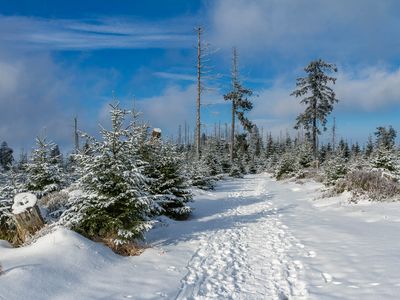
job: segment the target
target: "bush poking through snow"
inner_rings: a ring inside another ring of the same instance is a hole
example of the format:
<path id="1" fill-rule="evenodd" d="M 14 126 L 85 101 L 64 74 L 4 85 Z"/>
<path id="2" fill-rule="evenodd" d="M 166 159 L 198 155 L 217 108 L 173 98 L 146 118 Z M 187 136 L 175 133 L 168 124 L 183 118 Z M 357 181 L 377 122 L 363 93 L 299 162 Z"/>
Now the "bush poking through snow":
<path id="1" fill-rule="evenodd" d="M 369 199 L 377 201 L 381 201 L 391 199 L 398 195 L 400 192 L 400 184 L 394 180 L 385 176 L 384 172 L 377 170 L 354 170 L 346 175 L 346 177 L 336 184 L 335 190 L 340 193 L 346 190 L 352 192 L 355 197 L 358 197 L 366 195 Z"/>
<path id="2" fill-rule="evenodd" d="M 97 237 L 99 238 L 94 238 L 94 241 L 102 243 L 108 247 L 115 253 L 122 256 L 138 256 L 143 253 L 146 248 L 147 247 L 141 246 L 140 246 L 131 241 L 121 244 L 115 244 L 114 240 L 115 241 L 116 237 L 107 237 L 103 238 Z"/>

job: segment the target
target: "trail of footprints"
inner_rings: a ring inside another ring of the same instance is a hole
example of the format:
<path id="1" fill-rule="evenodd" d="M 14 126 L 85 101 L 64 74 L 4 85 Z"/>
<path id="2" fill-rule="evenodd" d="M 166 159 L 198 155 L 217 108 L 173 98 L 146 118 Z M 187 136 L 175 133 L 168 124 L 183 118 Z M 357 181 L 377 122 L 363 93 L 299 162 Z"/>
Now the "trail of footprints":
<path id="1" fill-rule="evenodd" d="M 300 251 L 302 246 L 286 231 L 287 227 L 279 222 L 280 216 L 276 208 L 272 208 L 272 203 L 267 200 L 249 204 L 244 201 L 245 192 L 237 192 L 230 195 L 233 201 L 243 201 L 244 205 L 223 213 L 224 217 L 230 216 L 233 222 L 243 216 L 261 213 L 261 217 L 255 220 L 238 222 L 226 229 L 221 229 L 205 234 L 201 239 L 201 246 L 192 258 L 187 267 L 188 273 L 182 281 L 182 287 L 176 299 L 276 299 L 280 300 L 287 299 L 307 299 L 307 292 L 305 284 L 300 278 L 303 271 L 303 266 L 300 260 L 293 261 L 286 252 L 295 245 Z M 266 191 L 261 189 L 258 196 L 269 199 Z"/>

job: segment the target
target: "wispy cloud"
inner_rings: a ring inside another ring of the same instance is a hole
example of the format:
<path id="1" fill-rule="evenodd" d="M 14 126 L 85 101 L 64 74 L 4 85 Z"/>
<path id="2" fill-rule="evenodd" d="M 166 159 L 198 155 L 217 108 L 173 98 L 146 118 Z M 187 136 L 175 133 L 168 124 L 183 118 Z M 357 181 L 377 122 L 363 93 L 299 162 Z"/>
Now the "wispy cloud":
<path id="1" fill-rule="evenodd" d="M 49 19 L 33 17 L 17 16 L 0 16 L 0 42 L 4 44 L 13 45 L 22 48 L 27 46 L 38 49 L 55 50 L 85 50 L 127 48 L 131 49 L 138 48 L 180 48 L 191 47 L 193 44 L 193 34 L 189 19 L 185 18 L 166 20 L 155 22 L 118 18 L 103 18 L 78 20 L 70 19 Z"/>
<path id="2" fill-rule="evenodd" d="M 153 75 L 162 78 L 172 80 L 192 81 L 196 81 L 196 77 L 194 75 L 182 74 L 178 73 L 162 72 L 154 72 Z"/>

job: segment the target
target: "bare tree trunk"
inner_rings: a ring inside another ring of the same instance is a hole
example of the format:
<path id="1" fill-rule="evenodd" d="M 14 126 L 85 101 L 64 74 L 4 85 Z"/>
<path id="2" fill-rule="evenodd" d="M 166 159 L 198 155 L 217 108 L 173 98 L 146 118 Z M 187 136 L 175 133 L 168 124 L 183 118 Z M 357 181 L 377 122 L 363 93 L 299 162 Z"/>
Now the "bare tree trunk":
<path id="1" fill-rule="evenodd" d="M 197 100 L 196 121 L 196 155 L 199 159 L 201 150 L 200 151 L 201 139 L 201 123 L 200 119 L 201 107 L 201 38 L 202 28 L 198 26 L 197 31 L 198 35 L 197 60 L 198 58 L 197 67 Z"/>
<path id="2" fill-rule="evenodd" d="M 79 136 L 78 132 L 77 117 L 75 117 L 74 120 L 74 135 L 75 149 L 76 154 L 79 150 Z"/>
<path id="3" fill-rule="evenodd" d="M 336 140 L 336 119 L 334 116 L 333 121 L 332 136 L 332 151 L 335 152 L 336 144 L 335 146 Z"/>
<path id="4" fill-rule="evenodd" d="M 234 146 L 235 124 L 235 102 L 233 99 L 232 104 L 232 119 L 231 124 L 231 141 L 230 154 L 230 158 L 231 164 L 233 161 L 234 150 Z"/>
<path id="5" fill-rule="evenodd" d="M 178 145 L 180 146 L 182 143 L 182 127 L 179 123 L 178 130 Z"/>
<path id="6" fill-rule="evenodd" d="M 313 104 L 313 113 L 312 136 L 312 144 L 314 160 L 317 161 L 317 110 L 317 106 L 316 99 Z"/>
<path id="7" fill-rule="evenodd" d="M 234 153 L 235 133 L 235 125 L 236 105 L 236 101 L 235 96 L 232 100 L 232 107 L 231 136 L 231 137 L 230 160 L 232 164 L 234 157 Z M 232 81 L 233 91 L 235 91 L 238 78 L 237 58 L 237 54 L 236 47 L 233 48 L 232 69 Z"/>

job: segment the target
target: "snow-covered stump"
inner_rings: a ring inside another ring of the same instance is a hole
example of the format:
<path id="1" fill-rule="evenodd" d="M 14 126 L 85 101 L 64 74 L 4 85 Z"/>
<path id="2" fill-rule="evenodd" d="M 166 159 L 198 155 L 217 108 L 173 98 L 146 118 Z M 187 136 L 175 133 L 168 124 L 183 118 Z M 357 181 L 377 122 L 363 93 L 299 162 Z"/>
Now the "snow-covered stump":
<path id="1" fill-rule="evenodd" d="M 14 216 L 15 221 L 18 235 L 22 242 L 25 242 L 27 239 L 44 226 L 44 222 L 39 209 L 37 205 L 37 198 L 34 194 L 28 193 L 18 193 L 14 198 L 14 203 L 12 207 L 12 212 Z"/>

